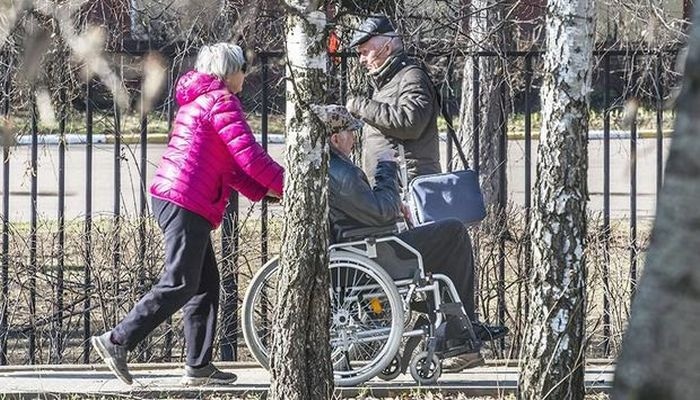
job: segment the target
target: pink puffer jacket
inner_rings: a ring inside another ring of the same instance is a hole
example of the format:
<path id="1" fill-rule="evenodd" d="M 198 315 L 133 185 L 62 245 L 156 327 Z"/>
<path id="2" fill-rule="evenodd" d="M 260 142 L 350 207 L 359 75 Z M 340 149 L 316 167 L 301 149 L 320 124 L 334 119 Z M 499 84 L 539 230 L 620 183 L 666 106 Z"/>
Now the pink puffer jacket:
<path id="1" fill-rule="evenodd" d="M 232 191 L 235 190 L 253 201 L 260 201 L 270 189 L 278 193 L 283 193 L 283 169 L 264 150 L 256 141 L 247 122 L 239 99 L 227 89 L 223 81 L 211 75 L 190 71 L 181 77 L 176 88 L 177 101 L 180 106 L 167 148 L 157 169 L 150 191 L 151 196 L 174 203 L 207 219 L 215 229 L 221 223 L 227 202 Z"/>

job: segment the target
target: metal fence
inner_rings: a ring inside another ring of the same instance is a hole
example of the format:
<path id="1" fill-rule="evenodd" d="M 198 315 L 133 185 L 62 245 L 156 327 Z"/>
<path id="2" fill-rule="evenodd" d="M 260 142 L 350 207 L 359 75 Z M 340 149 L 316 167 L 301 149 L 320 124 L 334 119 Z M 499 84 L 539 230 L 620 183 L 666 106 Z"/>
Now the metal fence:
<path id="1" fill-rule="evenodd" d="M 85 95 L 84 114 L 85 138 L 84 151 L 84 206 L 80 246 L 71 249 L 66 242 L 66 174 L 76 173 L 66 170 L 66 113 L 60 115 L 58 129 L 57 199 L 53 258 L 55 266 L 48 269 L 37 260 L 38 247 L 43 239 L 38 233 L 38 182 L 44 175 L 37 168 L 41 135 L 35 101 L 30 101 L 28 134 L 30 151 L 29 170 L 31 181 L 29 192 L 30 216 L 28 226 L 13 227 L 10 205 L 14 195 L 10 186 L 11 170 L 17 166 L 10 162 L 12 147 L 5 145 L 3 153 L 2 215 L 3 219 L 0 321 L 0 365 L 11 363 L 63 362 L 68 346 L 80 356 L 67 361 L 92 361 L 89 337 L 100 330 L 93 319 L 97 304 L 105 294 L 100 291 L 104 284 L 96 281 L 94 274 L 101 266 L 95 265 L 96 229 L 93 201 L 95 182 L 94 103 L 89 92 L 96 87 L 88 84 Z M 650 89 L 648 99 L 655 111 L 656 175 L 656 194 L 662 183 L 664 140 L 663 126 L 665 94 L 670 87 L 667 71 L 675 56 L 675 51 L 638 51 L 606 50 L 596 52 L 597 93 L 602 96 L 603 122 L 603 194 L 602 224 L 595 229 L 601 234 L 603 300 L 601 354 L 611 355 L 613 302 L 610 297 L 610 248 L 613 241 L 611 223 L 611 110 L 621 107 L 634 90 L 615 96 L 611 94 L 612 65 L 634 65 L 639 59 L 655 67 L 643 73 L 653 85 L 639 84 L 640 91 Z M 509 279 L 507 249 L 512 238 L 504 230 L 496 236 L 498 254 L 494 262 L 494 279 L 482 283 L 482 288 L 495 293 L 496 307 L 494 317 L 499 324 L 521 324 L 527 312 L 526 279 L 532 266 L 532 247 L 526 232 L 531 220 L 533 151 L 533 111 L 540 75 L 535 66 L 541 56 L 540 52 L 511 52 L 503 54 L 480 52 L 467 56 L 477 60 L 481 57 L 504 57 L 519 68 L 520 83 L 509 83 L 512 90 L 522 94 L 524 163 L 523 202 L 514 208 L 524 219 L 524 239 L 515 262 L 516 276 Z M 159 265 L 150 246 L 152 231 L 148 219 L 147 187 L 149 115 L 139 114 L 138 197 L 136 232 L 123 232 L 122 187 L 123 151 L 122 116 L 116 104 L 109 116 L 113 129 L 113 165 L 111 177 L 99 176 L 100 181 L 111 179 L 113 188 L 110 232 L 112 268 L 116 270 L 125 263 L 122 248 L 128 240 L 135 240 L 137 252 L 134 263 L 139 273 L 136 292 L 143 293 L 154 279 L 147 276 L 148 266 Z M 228 205 L 220 237 L 222 281 L 222 326 L 218 337 L 221 360 L 237 360 L 243 347 L 237 315 L 244 287 L 239 280 L 241 213 L 238 196 L 234 192 Z M 638 239 L 637 195 L 637 126 L 633 120 L 629 130 L 629 237 L 622 246 L 628 248 L 629 280 L 633 289 L 637 279 L 639 253 L 644 250 Z M 262 146 L 268 148 L 271 91 L 284 89 L 271 83 L 271 69 L 282 53 L 258 53 L 261 84 L 259 109 Z M 161 347 L 160 356 L 146 344 L 140 350 L 140 360 L 170 360 L 181 338 L 170 319 L 157 345 Z M 269 256 L 270 215 L 267 202 L 260 204 L 259 225 L 259 264 L 266 262 Z M 2 116 L 10 116 L 15 99 L 11 98 L 14 66 L 9 61 L 3 63 L 6 70 L 2 83 Z M 337 54 L 341 62 L 333 69 L 338 101 L 344 102 L 347 95 L 348 54 Z M 506 187 L 508 141 L 503 128 L 499 156 L 501 160 L 500 185 Z M 66 254 L 81 261 L 69 279 L 64 278 Z M 452 76 L 443 80 L 443 92 L 454 96 L 460 80 Z M 17 261 L 25 255 L 11 250 L 12 239 L 26 241 L 28 261 Z M 473 103 L 479 102 L 478 65 L 475 61 Z M 45 298 L 53 299 L 49 309 L 38 310 L 37 291 Z M 79 294 L 66 304 L 66 285 Z M 113 307 L 115 318 L 132 304 L 128 303 Z M 446 145 L 447 158 L 452 160 L 454 144 L 448 139 Z M 26 316 L 21 323 L 12 322 L 20 307 Z M 82 323 L 68 328 L 63 321 L 78 317 Z M 115 285 L 110 295 L 118 299 L 124 286 Z M 478 134 L 471 148 L 477 161 L 479 151 Z M 510 293 L 517 296 L 516 310 L 507 298 Z M 498 204 L 504 213 L 510 206 L 503 198 Z M 49 356 L 40 360 L 36 356 L 46 348 Z M 167 106 L 168 119 L 172 121 L 173 107 Z M 442 103 L 445 108 L 456 101 L 452 98 Z M 42 340 L 44 330 L 48 332 L 49 341 Z M 478 129 L 479 120 L 475 117 L 473 129 Z M 173 79 L 167 83 L 171 93 Z M 479 170 L 478 161 L 472 168 Z M 14 345 L 7 343 L 13 337 Z"/>

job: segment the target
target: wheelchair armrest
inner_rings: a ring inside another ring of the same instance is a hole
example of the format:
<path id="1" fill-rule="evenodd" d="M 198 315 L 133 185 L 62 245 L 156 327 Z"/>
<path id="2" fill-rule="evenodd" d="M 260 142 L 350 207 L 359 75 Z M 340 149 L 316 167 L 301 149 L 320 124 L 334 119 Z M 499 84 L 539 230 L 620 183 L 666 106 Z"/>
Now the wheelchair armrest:
<path id="1" fill-rule="evenodd" d="M 348 241 L 351 239 L 363 239 L 369 237 L 379 237 L 388 236 L 393 234 L 398 233 L 398 228 L 395 223 L 391 225 L 376 227 L 365 227 L 349 229 L 344 230 L 340 232 L 340 238 L 344 241 Z"/>

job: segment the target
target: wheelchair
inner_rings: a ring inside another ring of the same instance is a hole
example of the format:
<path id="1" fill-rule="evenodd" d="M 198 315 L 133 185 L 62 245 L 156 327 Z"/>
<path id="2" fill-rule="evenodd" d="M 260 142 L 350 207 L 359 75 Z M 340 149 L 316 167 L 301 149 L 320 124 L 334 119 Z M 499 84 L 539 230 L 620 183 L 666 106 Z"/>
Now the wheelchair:
<path id="1" fill-rule="evenodd" d="M 396 236 L 396 225 L 382 229 L 372 228 L 353 229 L 343 233 L 343 241 L 329 247 L 329 262 L 331 309 L 330 343 L 335 385 L 340 386 L 359 385 L 375 377 L 390 381 L 408 370 L 415 381 L 421 385 L 435 384 L 441 374 L 441 361 L 451 356 L 478 350 L 482 344 L 476 336 L 459 300 L 458 292 L 449 278 L 441 274 L 425 274 L 421 253 Z M 242 312 L 242 322 L 245 341 L 254 358 L 265 368 L 269 370 L 269 352 L 272 311 L 275 305 L 278 259 L 274 258 L 264 265 L 253 278 L 244 297 Z M 446 320 L 450 315 L 462 317 L 462 328 L 469 333 L 468 338 L 458 347 L 448 349 L 446 345 Z M 418 303 L 423 305 L 420 315 L 414 308 Z"/>

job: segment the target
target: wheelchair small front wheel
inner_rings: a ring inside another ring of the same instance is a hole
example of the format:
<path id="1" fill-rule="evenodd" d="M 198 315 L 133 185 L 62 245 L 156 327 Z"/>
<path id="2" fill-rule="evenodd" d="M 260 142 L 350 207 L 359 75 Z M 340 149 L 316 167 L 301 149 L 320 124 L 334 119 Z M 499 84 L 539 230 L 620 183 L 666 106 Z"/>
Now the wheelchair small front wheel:
<path id="1" fill-rule="evenodd" d="M 424 352 L 419 353 L 412 358 L 410 364 L 410 373 L 414 380 L 420 385 L 431 385 L 435 384 L 441 375 L 441 364 L 439 358 L 434 353 L 430 359 L 428 357 L 428 352 L 424 351 Z"/>
<path id="2" fill-rule="evenodd" d="M 401 358 L 399 354 L 396 354 L 388 366 L 378 374 L 379 378 L 385 381 L 390 381 L 398 377 L 401 373 Z"/>

